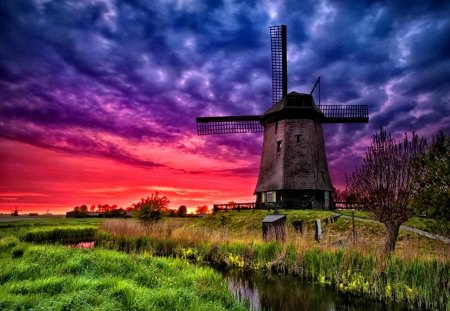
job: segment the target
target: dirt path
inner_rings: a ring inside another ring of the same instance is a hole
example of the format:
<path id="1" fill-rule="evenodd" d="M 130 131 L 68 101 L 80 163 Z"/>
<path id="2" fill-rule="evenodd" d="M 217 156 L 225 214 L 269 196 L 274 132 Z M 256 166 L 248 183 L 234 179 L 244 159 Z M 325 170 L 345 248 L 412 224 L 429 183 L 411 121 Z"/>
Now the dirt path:
<path id="1" fill-rule="evenodd" d="M 450 244 L 450 239 L 439 235 L 435 235 L 431 233 L 418 229 L 407 226 L 402 225 L 400 228 L 407 231 L 413 232 L 420 235 L 436 240 L 442 241 L 443 243 Z M 375 220 L 367 219 L 357 217 L 353 217 L 355 218 L 355 220 L 372 222 L 381 223 Z M 352 219 L 352 216 L 348 216 L 339 214 L 335 214 L 343 218 Z"/>

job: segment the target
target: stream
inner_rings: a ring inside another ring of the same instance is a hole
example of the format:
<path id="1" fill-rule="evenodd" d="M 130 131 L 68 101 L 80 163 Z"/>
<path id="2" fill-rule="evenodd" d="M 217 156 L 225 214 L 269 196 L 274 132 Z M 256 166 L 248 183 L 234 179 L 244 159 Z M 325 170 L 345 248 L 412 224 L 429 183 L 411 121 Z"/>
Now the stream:
<path id="1" fill-rule="evenodd" d="M 251 310 L 259 311 L 260 310 L 284 310 L 288 311 L 293 310 L 299 311 L 306 310 L 328 311 L 341 310 L 359 310 L 382 311 L 386 310 L 393 311 L 408 310 L 405 306 L 393 303 L 387 304 L 376 300 L 340 293 L 333 287 L 310 282 L 288 275 L 273 274 L 260 272 L 246 273 L 234 270 L 231 270 L 226 272 L 222 272 L 230 290 L 235 299 L 248 304 Z"/>

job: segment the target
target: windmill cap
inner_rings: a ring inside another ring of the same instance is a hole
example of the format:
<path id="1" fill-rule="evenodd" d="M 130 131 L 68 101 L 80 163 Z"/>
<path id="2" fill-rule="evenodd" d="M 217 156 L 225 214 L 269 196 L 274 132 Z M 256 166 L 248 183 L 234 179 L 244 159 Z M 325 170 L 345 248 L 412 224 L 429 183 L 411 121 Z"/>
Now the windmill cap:
<path id="1" fill-rule="evenodd" d="M 324 115 L 322 113 L 315 104 L 313 96 L 309 94 L 294 92 L 290 92 L 285 96 L 276 104 L 267 110 L 262 116 L 260 121 L 263 126 L 266 124 L 274 122 L 285 119 L 311 119 L 321 121 L 324 119 Z"/>

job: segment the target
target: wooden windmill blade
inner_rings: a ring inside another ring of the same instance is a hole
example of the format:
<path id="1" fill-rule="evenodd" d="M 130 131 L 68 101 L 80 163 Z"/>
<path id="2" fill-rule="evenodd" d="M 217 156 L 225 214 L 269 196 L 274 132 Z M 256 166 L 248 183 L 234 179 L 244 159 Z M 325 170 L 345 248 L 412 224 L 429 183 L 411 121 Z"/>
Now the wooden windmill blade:
<path id="1" fill-rule="evenodd" d="M 260 124 L 261 115 L 244 115 L 242 116 L 205 117 L 199 117 L 196 119 L 197 125 L 197 131 L 198 135 L 228 134 L 233 133 L 255 133 L 264 132 L 264 127 Z M 273 99 L 273 104 L 275 104 L 285 96 L 287 95 L 287 72 L 286 25 L 270 26 L 271 49 L 272 59 L 272 77 Z"/>
<path id="2" fill-rule="evenodd" d="M 281 25 L 277 26 L 271 26 L 270 29 L 271 46 L 272 66 L 272 104 L 274 105 L 279 102 L 281 98 L 287 95 L 287 34 L 286 25 Z"/>
<path id="3" fill-rule="evenodd" d="M 368 105 L 320 105 L 316 107 L 318 107 L 325 117 L 322 123 L 368 123 L 369 119 L 368 110 Z"/>
<path id="4" fill-rule="evenodd" d="M 263 132 L 264 129 L 260 122 L 261 115 L 248 115 L 246 116 L 233 116 L 211 117 L 199 117 L 196 119 L 197 125 L 197 131 L 198 135 L 228 134 L 233 133 L 254 133 Z"/>
<path id="5" fill-rule="evenodd" d="M 316 106 L 322 113 L 324 117 L 322 120 L 322 123 L 368 123 L 369 119 L 368 110 L 368 105 L 320 105 L 320 84 L 321 80 L 320 75 L 314 85 L 310 93 L 311 96 L 318 86 L 318 90 L 319 105 Z"/>

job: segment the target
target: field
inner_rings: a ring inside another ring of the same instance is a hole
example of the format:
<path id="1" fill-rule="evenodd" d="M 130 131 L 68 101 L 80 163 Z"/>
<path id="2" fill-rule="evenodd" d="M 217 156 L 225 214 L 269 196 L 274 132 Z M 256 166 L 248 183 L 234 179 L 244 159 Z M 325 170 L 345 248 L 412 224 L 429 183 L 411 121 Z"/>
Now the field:
<path id="1" fill-rule="evenodd" d="M 35 225 L 28 221 L 1 224 L 0 233 L 0 310 L 179 310 L 245 310 L 245 307 L 234 301 L 221 276 L 212 269 L 193 265 L 185 260 L 173 258 L 158 258 L 145 254 L 128 254 L 112 250 L 100 249 L 83 249 L 71 248 L 61 245 L 46 245 L 32 244 L 31 240 L 54 242 L 62 242 L 71 241 L 75 238 L 90 239 L 94 238 L 92 228 L 98 229 L 99 220 L 51 220 L 38 220 Z"/>
<path id="2" fill-rule="evenodd" d="M 261 222 L 267 211 L 243 211 L 238 212 L 222 212 L 196 219 L 166 218 L 155 224 L 145 226 L 133 220 L 64 219 L 40 220 L 0 223 L 0 263 L 5 267 L 0 274 L 0 309 L 16 309 L 20 304 L 30 308 L 63 309 L 73 305 L 77 308 L 120 309 L 130 305 L 137 310 L 167 309 L 176 310 L 184 306 L 189 310 L 246 309 L 231 298 L 221 277 L 211 269 L 205 268 L 205 264 L 221 268 L 233 268 L 249 270 L 269 270 L 279 273 L 288 273 L 320 283 L 330 284 L 342 291 L 389 301 L 399 301 L 413 308 L 422 307 L 439 310 L 450 310 L 450 245 L 401 230 L 397 248 L 392 257 L 385 258 L 380 251 L 385 233 L 383 226 L 375 222 L 355 221 L 354 227 L 351 219 L 340 218 L 335 222 L 324 222 L 335 214 L 325 211 L 289 211 L 287 239 L 285 243 L 263 242 L 261 235 Z M 35 243 L 65 243 L 76 240 L 97 240 L 97 247 L 92 250 L 80 250 L 57 245 L 39 245 Z M 322 219 L 323 236 L 319 244 L 314 239 L 313 221 L 316 217 Z M 291 224 L 292 220 L 303 220 L 303 232 L 296 232 Z M 173 292 L 173 296 L 165 297 L 165 292 Z M 188 262 L 202 263 L 201 267 Z M 116 265 L 122 267 L 114 271 Z M 95 293 L 92 298 L 88 293 Z"/>

